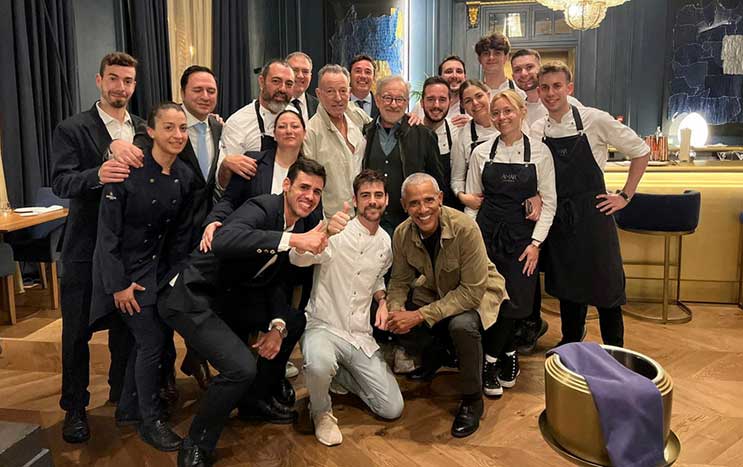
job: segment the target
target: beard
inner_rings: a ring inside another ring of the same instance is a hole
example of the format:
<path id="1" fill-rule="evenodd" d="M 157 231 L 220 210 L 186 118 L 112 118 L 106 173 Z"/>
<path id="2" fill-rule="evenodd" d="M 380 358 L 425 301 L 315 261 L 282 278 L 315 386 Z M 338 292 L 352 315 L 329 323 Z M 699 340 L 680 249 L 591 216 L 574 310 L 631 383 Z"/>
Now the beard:
<path id="1" fill-rule="evenodd" d="M 427 119 L 431 122 L 434 123 L 438 123 L 445 119 L 447 115 L 447 111 L 443 111 L 440 118 L 434 118 L 425 108 L 424 110 L 424 114 Z"/>
<path id="2" fill-rule="evenodd" d="M 261 95 L 263 102 L 262 104 L 270 111 L 275 114 L 281 112 L 285 108 L 289 101 L 287 94 L 282 92 L 277 92 L 272 95 L 267 92 L 263 92 Z"/>

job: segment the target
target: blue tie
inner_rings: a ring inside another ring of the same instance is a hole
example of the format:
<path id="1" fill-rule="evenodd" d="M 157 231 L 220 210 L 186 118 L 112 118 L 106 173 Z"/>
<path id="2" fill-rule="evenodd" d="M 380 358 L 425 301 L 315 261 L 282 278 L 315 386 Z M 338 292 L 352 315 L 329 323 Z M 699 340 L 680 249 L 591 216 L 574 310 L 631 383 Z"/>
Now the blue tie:
<path id="1" fill-rule="evenodd" d="M 209 156 L 206 139 L 206 132 L 207 128 L 205 122 L 200 122 L 195 125 L 194 126 L 198 132 L 197 149 L 196 153 L 198 162 L 202 173 L 205 179 L 208 178 L 209 168 Z"/>

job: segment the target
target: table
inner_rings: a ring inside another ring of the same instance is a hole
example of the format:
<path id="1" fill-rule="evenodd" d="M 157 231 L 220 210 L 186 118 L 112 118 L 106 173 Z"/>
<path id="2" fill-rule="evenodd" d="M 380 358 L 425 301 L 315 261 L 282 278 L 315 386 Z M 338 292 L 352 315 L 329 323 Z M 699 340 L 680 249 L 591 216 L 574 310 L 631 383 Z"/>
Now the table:
<path id="1" fill-rule="evenodd" d="M 66 218 L 68 214 L 68 208 L 64 208 L 59 210 L 38 214 L 31 216 L 22 216 L 14 212 L 6 213 L 0 213 L 0 242 L 2 242 L 4 234 L 60 219 Z M 13 276 L 7 276 L 4 280 L 0 280 L 0 296 L 2 296 L 3 308 L 9 316 L 10 324 L 16 324 L 15 300 L 13 284 Z M 52 277 L 53 288 L 51 291 L 53 298 L 57 295 L 56 287 L 57 281 Z M 56 274 L 56 268 L 52 266 L 52 274 Z M 22 280 L 20 284 L 22 289 Z"/>

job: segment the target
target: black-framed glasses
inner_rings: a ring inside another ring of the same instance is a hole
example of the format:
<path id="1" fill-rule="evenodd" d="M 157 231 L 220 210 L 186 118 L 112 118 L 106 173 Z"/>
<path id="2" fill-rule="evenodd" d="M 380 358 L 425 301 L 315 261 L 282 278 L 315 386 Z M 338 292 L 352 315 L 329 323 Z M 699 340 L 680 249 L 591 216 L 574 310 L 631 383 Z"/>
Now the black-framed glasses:
<path id="1" fill-rule="evenodd" d="M 388 95 L 383 95 L 382 97 L 381 95 L 382 102 L 387 105 L 389 105 L 393 103 L 393 102 L 399 105 L 402 105 L 406 103 L 408 99 L 406 97 L 398 96 L 400 97 L 395 97 Z"/>

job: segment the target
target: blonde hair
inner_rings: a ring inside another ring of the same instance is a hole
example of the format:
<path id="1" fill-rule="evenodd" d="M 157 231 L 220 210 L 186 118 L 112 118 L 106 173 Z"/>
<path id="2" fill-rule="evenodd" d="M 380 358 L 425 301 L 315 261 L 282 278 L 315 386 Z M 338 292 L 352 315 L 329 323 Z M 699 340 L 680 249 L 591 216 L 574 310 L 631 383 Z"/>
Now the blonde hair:
<path id="1" fill-rule="evenodd" d="M 507 89 L 508 90 L 501 91 L 494 95 L 490 102 L 491 110 L 496 100 L 501 98 L 505 99 L 512 105 L 516 108 L 522 110 L 526 110 L 526 105 L 524 100 L 515 90 Z"/>

